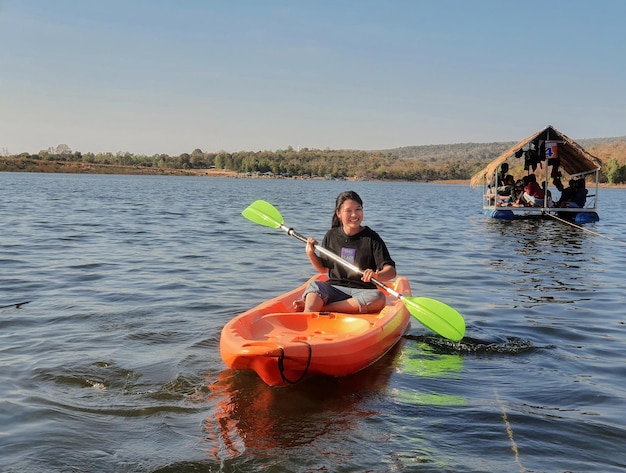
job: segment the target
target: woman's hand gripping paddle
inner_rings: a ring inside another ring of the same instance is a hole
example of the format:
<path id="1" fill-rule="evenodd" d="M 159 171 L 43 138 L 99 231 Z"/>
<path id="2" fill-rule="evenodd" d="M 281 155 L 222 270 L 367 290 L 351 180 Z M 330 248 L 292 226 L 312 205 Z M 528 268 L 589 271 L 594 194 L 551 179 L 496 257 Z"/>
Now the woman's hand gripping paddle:
<path id="1" fill-rule="evenodd" d="M 380 287 L 403 302 L 410 314 L 426 327 L 436 333 L 448 339 L 455 341 L 461 340 L 465 333 L 465 322 L 460 313 L 451 307 L 439 301 L 423 297 L 408 297 L 402 295 L 375 278 L 371 278 L 371 282 Z M 285 226 L 283 218 L 278 210 L 271 204 L 262 200 L 257 200 L 242 212 L 243 216 L 256 223 L 267 227 L 279 229 L 305 243 L 307 242 L 307 238 Z M 338 263 L 359 274 L 363 274 L 363 270 L 359 268 L 319 245 L 314 245 L 318 251 Z"/>

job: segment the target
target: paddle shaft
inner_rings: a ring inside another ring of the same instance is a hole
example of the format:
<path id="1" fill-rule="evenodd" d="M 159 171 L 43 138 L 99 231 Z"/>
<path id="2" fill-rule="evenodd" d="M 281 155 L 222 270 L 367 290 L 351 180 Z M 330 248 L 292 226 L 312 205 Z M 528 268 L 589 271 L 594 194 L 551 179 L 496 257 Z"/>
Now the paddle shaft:
<path id="1" fill-rule="evenodd" d="M 334 261 L 361 275 L 365 272 L 356 266 L 330 251 L 317 244 L 313 247 L 318 251 Z M 403 299 L 402 295 L 396 291 L 375 278 L 371 278 L 371 282 L 399 299 Z M 288 234 L 305 243 L 308 243 L 308 239 L 294 230 L 293 228 L 289 228 L 282 224 L 279 227 Z"/>
<path id="2" fill-rule="evenodd" d="M 402 301 L 412 316 L 429 329 L 453 341 L 461 340 L 465 332 L 465 322 L 462 316 L 454 309 L 441 302 L 432 299 L 404 296 L 373 277 L 371 282 Z M 307 238 L 292 229 L 285 226 L 283 218 L 279 211 L 270 203 L 262 200 L 257 200 L 242 212 L 243 216 L 258 224 L 276 229 L 281 229 L 290 235 L 303 242 L 308 243 Z M 328 250 L 316 244 L 314 248 L 327 257 L 358 274 L 362 275 L 364 271 Z"/>

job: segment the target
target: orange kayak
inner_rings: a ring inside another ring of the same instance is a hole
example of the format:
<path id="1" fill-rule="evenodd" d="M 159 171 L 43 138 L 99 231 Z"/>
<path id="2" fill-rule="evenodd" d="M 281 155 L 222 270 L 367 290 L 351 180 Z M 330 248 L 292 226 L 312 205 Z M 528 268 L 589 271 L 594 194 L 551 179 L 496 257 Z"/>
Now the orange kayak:
<path id="1" fill-rule="evenodd" d="M 378 360 L 394 346 L 408 329 L 411 315 L 399 298 L 387 294 L 387 304 L 379 313 L 365 314 L 349 314 L 329 312 L 295 312 L 292 307 L 293 301 L 300 298 L 308 282 L 300 287 L 261 304 L 239 315 L 226 324 L 221 332 L 220 349 L 221 357 L 228 367 L 235 370 L 254 370 L 269 386 L 282 386 L 296 383 L 312 375 L 344 376 L 360 371 Z M 409 283 L 406 278 L 400 277 L 388 285 L 402 295 L 411 296 Z M 318 274 L 310 278 L 325 280 L 327 275 Z"/>

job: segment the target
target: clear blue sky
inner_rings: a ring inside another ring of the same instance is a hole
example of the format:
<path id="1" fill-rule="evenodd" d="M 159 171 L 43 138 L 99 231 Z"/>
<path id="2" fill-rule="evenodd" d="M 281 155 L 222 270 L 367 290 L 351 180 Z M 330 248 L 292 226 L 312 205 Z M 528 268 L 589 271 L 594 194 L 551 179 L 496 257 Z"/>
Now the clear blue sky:
<path id="1" fill-rule="evenodd" d="M 181 154 L 199 148 L 205 151 L 273 150 L 286 147 L 380 149 L 412 145 L 520 140 L 550 124 L 575 139 L 626 135 L 626 1 L 508 0 L 307 0 L 0 0 L 0 153 L 36 152 L 63 143 L 75 151 Z"/>

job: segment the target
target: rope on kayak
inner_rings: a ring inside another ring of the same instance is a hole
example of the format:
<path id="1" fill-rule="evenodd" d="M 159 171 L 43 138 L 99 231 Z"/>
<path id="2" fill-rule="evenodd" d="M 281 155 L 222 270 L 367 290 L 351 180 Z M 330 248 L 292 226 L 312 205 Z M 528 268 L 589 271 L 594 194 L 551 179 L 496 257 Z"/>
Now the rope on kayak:
<path id="1" fill-rule="evenodd" d="M 303 372 L 300 377 L 296 380 L 292 380 L 288 379 L 285 375 L 284 369 L 284 365 L 285 353 L 283 347 L 280 348 L 281 354 L 278 359 L 278 367 L 283 381 L 289 384 L 296 384 L 303 380 L 307 373 L 310 366 L 311 361 L 312 357 L 312 349 L 311 345 L 307 342 L 302 340 L 298 340 L 298 341 L 307 345 L 309 353 L 307 364 Z"/>

